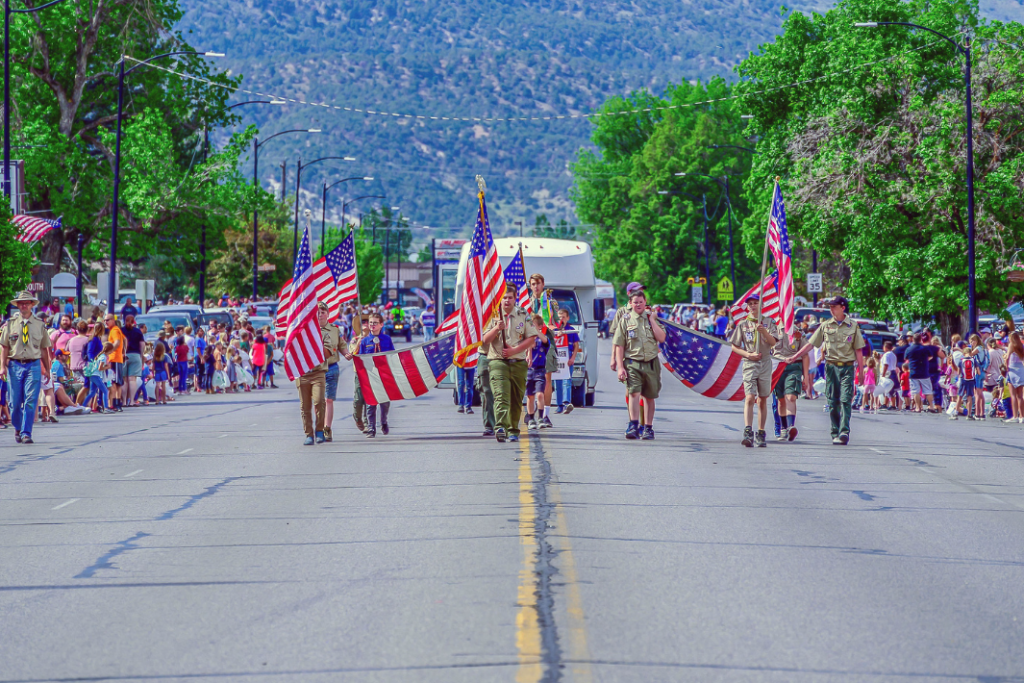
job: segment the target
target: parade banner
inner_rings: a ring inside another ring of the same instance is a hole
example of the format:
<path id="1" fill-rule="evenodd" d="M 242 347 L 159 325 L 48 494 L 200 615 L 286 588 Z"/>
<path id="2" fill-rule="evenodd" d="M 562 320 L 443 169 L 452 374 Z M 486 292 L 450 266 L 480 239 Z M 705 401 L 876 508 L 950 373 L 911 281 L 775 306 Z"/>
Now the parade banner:
<path id="1" fill-rule="evenodd" d="M 425 394 L 445 378 L 454 361 L 456 337 L 454 332 L 420 345 L 396 351 L 382 353 L 355 355 L 353 361 L 364 400 L 369 405 L 377 405 L 384 402 L 414 398 Z"/>
<path id="2" fill-rule="evenodd" d="M 743 358 L 733 350 L 730 344 L 722 340 L 666 320 L 658 320 L 666 329 L 666 341 L 659 344 L 661 360 L 667 370 L 689 388 L 706 397 L 730 401 L 742 401 L 744 397 L 742 381 L 742 370 Z M 772 357 L 772 388 L 780 377 L 785 365 Z"/>

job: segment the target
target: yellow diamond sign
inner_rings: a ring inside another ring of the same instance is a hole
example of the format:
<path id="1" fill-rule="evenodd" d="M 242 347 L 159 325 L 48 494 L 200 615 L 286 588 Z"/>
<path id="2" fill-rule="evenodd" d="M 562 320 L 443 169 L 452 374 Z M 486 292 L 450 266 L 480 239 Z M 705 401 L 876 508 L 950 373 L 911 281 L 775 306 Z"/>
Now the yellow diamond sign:
<path id="1" fill-rule="evenodd" d="M 717 286 L 717 299 L 728 301 L 733 301 L 734 291 L 733 284 L 728 277 L 723 277 Z"/>

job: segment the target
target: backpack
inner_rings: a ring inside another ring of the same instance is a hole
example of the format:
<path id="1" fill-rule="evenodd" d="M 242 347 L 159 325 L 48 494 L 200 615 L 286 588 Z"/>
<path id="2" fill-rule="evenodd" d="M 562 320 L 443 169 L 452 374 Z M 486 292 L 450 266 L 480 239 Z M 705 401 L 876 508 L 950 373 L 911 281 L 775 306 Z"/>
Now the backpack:
<path id="1" fill-rule="evenodd" d="M 84 377 L 100 376 L 99 366 L 105 361 L 105 356 L 101 354 L 85 365 L 82 372 Z"/>

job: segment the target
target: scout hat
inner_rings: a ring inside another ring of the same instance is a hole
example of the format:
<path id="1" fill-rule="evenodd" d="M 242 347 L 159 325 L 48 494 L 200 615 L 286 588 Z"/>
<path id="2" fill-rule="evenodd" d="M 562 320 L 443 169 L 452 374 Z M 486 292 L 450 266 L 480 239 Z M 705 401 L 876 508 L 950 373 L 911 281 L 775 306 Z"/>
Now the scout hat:
<path id="1" fill-rule="evenodd" d="M 638 282 L 632 282 L 627 285 L 626 290 L 627 295 L 631 295 L 635 292 L 642 291 L 645 289 L 644 285 Z"/>
<path id="2" fill-rule="evenodd" d="M 845 308 L 843 309 L 849 310 L 849 302 L 845 297 L 841 296 L 834 296 L 829 300 L 828 305 L 831 306 L 841 306 Z"/>
<path id="3" fill-rule="evenodd" d="M 744 301 L 746 304 L 746 302 L 755 301 L 759 302 L 760 300 L 760 296 L 756 293 L 750 293 L 752 294 L 748 295 Z"/>
<path id="4" fill-rule="evenodd" d="M 23 290 L 12 299 L 11 303 L 16 305 L 18 302 L 22 302 L 29 301 L 34 303 L 38 303 L 37 297 L 31 292 L 27 290 Z"/>

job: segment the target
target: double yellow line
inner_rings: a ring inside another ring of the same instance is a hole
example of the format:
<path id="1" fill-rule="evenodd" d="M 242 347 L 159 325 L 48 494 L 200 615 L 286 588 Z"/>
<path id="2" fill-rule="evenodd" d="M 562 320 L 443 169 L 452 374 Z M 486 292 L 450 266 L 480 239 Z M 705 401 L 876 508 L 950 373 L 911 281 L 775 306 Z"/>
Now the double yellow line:
<path id="1" fill-rule="evenodd" d="M 536 533 L 537 503 L 534 493 L 534 480 L 530 454 L 530 440 L 540 437 L 524 434 L 520 444 L 519 487 L 519 536 L 523 554 L 523 562 L 519 581 L 516 626 L 516 639 L 519 663 L 516 679 L 517 683 L 536 683 L 543 679 L 545 666 L 560 664 L 544 662 L 541 630 L 538 615 L 539 540 Z M 566 588 L 568 626 L 565 652 L 574 681 L 589 683 L 592 679 L 580 587 L 565 517 L 557 484 L 550 482 L 547 487 L 547 497 L 554 507 L 555 532 L 550 539 L 558 553 L 559 572 L 564 579 L 563 584 Z"/>

